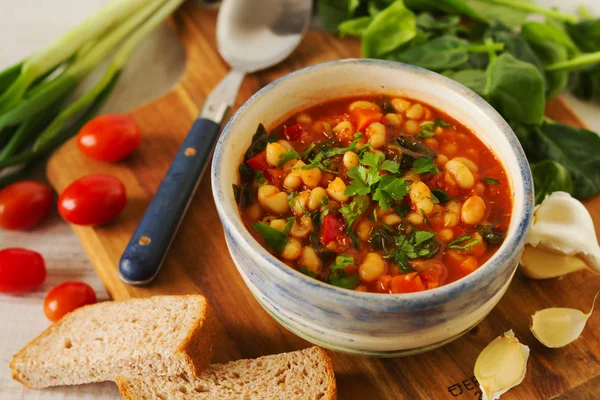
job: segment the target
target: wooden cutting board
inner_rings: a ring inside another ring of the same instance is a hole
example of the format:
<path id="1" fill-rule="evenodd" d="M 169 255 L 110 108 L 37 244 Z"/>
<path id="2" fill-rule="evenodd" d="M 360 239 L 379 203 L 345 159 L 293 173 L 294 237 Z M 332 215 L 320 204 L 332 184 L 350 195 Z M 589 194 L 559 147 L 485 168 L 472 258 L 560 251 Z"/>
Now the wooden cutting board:
<path id="1" fill-rule="evenodd" d="M 216 9 L 203 9 L 189 1 L 171 21 L 186 49 L 187 67 L 181 80 L 167 95 L 129 113 L 142 127 L 144 139 L 140 149 L 123 163 L 107 164 L 84 158 L 72 140 L 55 152 L 48 164 L 48 176 L 58 193 L 76 179 L 89 174 L 102 173 L 119 177 L 127 186 L 129 202 L 122 215 L 113 223 L 101 228 L 73 227 L 112 297 L 118 300 L 162 294 L 203 293 L 217 311 L 221 329 L 215 363 L 301 349 L 310 345 L 277 324 L 254 299 L 244 284 L 229 256 L 211 193 L 209 173 L 203 180 L 156 281 L 150 287 L 140 288 L 125 285 L 118 279 L 117 266 L 122 252 L 208 93 L 226 73 L 228 67 L 217 53 L 215 38 Z M 557 397 L 568 399 L 600 399 L 600 311 L 591 318 L 581 338 L 563 349 L 548 349 L 539 344 L 529 331 L 530 315 L 537 310 L 553 306 L 572 307 L 587 311 L 600 284 L 600 277 L 582 270 L 562 278 L 543 281 L 528 280 L 518 271 L 505 297 L 486 319 L 461 338 L 439 349 L 421 355 L 391 359 L 361 358 L 338 353 L 332 354 L 339 390 L 339 399 L 480 399 L 480 394 L 473 382 L 473 366 L 479 352 L 493 339 L 512 328 L 520 340 L 532 348 L 524 383 L 504 395 L 503 399 L 547 399 Z M 264 85 L 285 74 L 311 64 L 360 55 L 358 42 L 351 39 L 339 39 L 322 32 L 309 32 L 294 54 L 278 67 L 246 77 L 236 103 L 236 108 Z M 581 120 L 558 98 L 548 105 L 548 115 L 560 121 L 582 126 Z M 600 197 L 586 203 L 596 221 L 596 231 L 600 233 Z"/>

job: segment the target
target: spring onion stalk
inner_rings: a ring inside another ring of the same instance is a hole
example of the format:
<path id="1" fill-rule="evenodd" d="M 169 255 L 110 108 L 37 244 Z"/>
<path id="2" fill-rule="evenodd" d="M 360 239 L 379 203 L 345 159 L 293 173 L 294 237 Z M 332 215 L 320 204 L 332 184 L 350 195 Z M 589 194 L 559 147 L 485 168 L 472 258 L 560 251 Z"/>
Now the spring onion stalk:
<path id="1" fill-rule="evenodd" d="M 182 4 L 184 0 L 118 0 L 110 3 L 99 12 L 39 53 L 0 72 L 0 178 L 18 173 L 32 161 L 46 154 L 75 134 L 87 121 L 95 115 L 115 87 L 121 73 L 136 46 L 159 24 Z M 64 108 L 77 85 L 99 64 L 114 52 L 113 57 L 103 76 L 91 89 Z"/>
<path id="2" fill-rule="evenodd" d="M 34 55 L 25 61 L 18 77 L 6 91 L 0 97 L 0 112 L 4 112 L 22 100 L 28 88 L 40 77 L 70 57 L 86 43 L 96 39 L 114 26 L 119 25 L 138 9 L 146 4 L 148 0 L 121 0 L 110 2 L 97 13 L 73 29 L 65 35 L 52 43 L 42 51 Z"/>
<path id="3" fill-rule="evenodd" d="M 580 55 L 573 58 L 569 60 L 555 63 L 547 66 L 545 68 L 546 71 L 557 71 L 574 70 L 583 68 L 600 62 L 600 52 L 593 53 L 589 53 Z"/>
<path id="4" fill-rule="evenodd" d="M 534 4 L 517 0 L 487 0 L 487 2 L 496 4 L 504 6 L 511 8 L 530 12 L 547 16 L 563 21 L 567 22 L 574 23 L 578 22 L 578 18 L 574 15 L 562 13 L 558 11 L 541 7 Z"/>
<path id="5" fill-rule="evenodd" d="M 38 138 L 34 144 L 34 151 L 57 134 L 71 117 L 84 109 L 108 86 L 124 67 L 129 56 L 135 47 L 146 35 L 138 35 L 151 21 L 150 16 L 156 17 L 160 12 L 156 12 L 166 0 L 157 0 L 150 3 L 99 43 L 87 55 L 67 69 L 66 73 L 79 77 L 83 77 L 119 43 L 138 26 L 143 23 L 125 42 L 118 51 L 100 81 L 61 113 L 55 119 Z M 166 4 L 178 3 L 180 0 L 172 0 Z M 153 28 L 165 18 L 160 18 Z M 138 38 L 131 46 L 127 44 Z"/>

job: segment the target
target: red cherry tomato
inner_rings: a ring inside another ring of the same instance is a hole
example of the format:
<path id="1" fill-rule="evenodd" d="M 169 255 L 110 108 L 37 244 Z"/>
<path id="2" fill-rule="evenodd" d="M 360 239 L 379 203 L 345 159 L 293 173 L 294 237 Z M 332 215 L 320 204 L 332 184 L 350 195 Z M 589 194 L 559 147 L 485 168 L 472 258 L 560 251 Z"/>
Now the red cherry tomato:
<path id="1" fill-rule="evenodd" d="M 74 182 L 63 191 L 59 198 L 58 205 L 58 210 L 63 219 L 73 224 L 82 225 L 103 225 L 111 221 L 119 215 L 126 205 L 126 189 L 122 182 L 118 179 L 114 177 L 106 175 L 92 175 L 81 178 Z"/>
<path id="2" fill-rule="evenodd" d="M 246 161 L 249 166 L 254 170 L 263 172 L 264 177 L 268 180 L 271 181 L 271 176 L 270 172 L 271 168 L 267 161 L 266 156 L 266 151 L 262 151 Z"/>
<path id="3" fill-rule="evenodd" d="M 77 138 L 78 147 L 81 152 L 90 158 L 101 161 L 113 162 L 118 161 L 123 159 L 136 150 L 141 141 L 141 136 L 140 129 L 136 122 L 130 117 L 117 114 L 108 114 L 94 118 L 84 125 L 79 132 Z"/>
<path id="4" fill-rule="evenodd" d="M 44 303 L 44 313 L 48 319 L 54 322 L 58 320 L 68 313 L 80 307 L 87 305 L 97 303 L 96 295 L 92 287 L 85 283 L 76 281 L 67 281 L 58 285 L 51 290 L 46 297 Z"/>
<path id="5" fill-rule="evenodd" d="M 53 193 L 49 186 L 37 181 L 23 181 L 9 185 L 0 191 L 0 227 L 9 230 L 22 230 L 30 228 L 40 222 L 47 214 L 52 204 L 53 197 Z"/>
<path id="6" fill-rule="evenodd" d="M 19 248 L 9 248 L 0 251 L 0 292 L 16 294 L 33 290 L 42 284 L 46 277 L 46 272 L 44 260 L 40 254 L 36 252 Z"/>

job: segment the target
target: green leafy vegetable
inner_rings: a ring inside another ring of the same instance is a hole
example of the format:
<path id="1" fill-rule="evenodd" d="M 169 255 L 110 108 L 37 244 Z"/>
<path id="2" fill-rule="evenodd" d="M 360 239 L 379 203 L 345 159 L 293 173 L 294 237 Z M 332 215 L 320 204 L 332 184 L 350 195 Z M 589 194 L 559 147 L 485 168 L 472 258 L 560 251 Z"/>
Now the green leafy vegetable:
<path id="1" fill-rule="evenodd" d="M 500 183 L 499 181 L 493 178 L 488 177 L 484 177 L 482 180 L 484 183 L 492 185 L 496 185 Z"/>
<path id="2" fill-rule="evenodd" d="M 451 196 L 448 193 L 441 189 L 434 189 L 431 191 L 433 196 L 437 199 L 438 199 L 439 203 L 445 203 L 452 200 Z"/>
<path id="3" fill-rule="evenodd" d="M 545 160 L 531 165 L 531 168 L 534 182 L 535 192 L 535 200 L 536 204 L 540 204 L 546 196 L 556 191 L 563 191 L 571 194 L 573 191 L 573 182 L 571 176 L 566 168 L 557 162 L 549 160 Z"/>
<path id="4" fill-rule="evenodd" d="M 278 167 L 279 166 L 281 166 L 290 161 L 296 159 L 300 159 L 300 155 L 294 150 L 292 149 L 288 149 L 282 153 L 279 157 Z"/>
<path id="5" fill-rule="evenodd" d="M 341 37 L 347 36 L 351 36 L 362 37 L 365 32 L 372 21 L 372 17 L 368 16 L 364 16 L 357 18 L 353 19 L 342 22 L 339 26 L 339 32 Z"/>
<path id="6" fill-rule="evenodd" d="M 301 266 L 298 271 L 302 273 L 303 274 L 315 279 L 318 279 L 318 274 L 309 270 L 306 266 Z"/>
<path id="7" fill-rule="evenodd" d="M 448 243 L 448 248 L 453 249 L 463 250 L 474 246 L 478 243 L 480 243 L 478 239 L 469 240 L 473 238 L 472 237 L 471 235 L 464 235 Z"/>
<path id="8" fill-rule="evenodd" d="M 488 66 L 487 97 L 491 104 L 504 115 L 507 119 L 526 124 L 540 124 L 544 115 L 545 103 L 545 92 L 544 80 L 538 69 L 531 64 L 517 59 L 509 53 L 503 53 Z"/>
<path id="9" fill-rule="evenodd" d="M 407 273 L 413 271 L 408 261 L 419 258 L 431 258 L 439 251 L 440 247 L 439 243 L 433 239 L 436 234 L 428 231 L 415 229 L 410 236 L 403 234 L 399 234 L 395 239 L 396 248 L 391 257 L 394 262 L 399 265 L 403 273 Z"/>
<path id="10" fill-rule="evenodd" d="M 421 157 L 416 160 L 413 164 L 414 169 L 411 173 L 418 174 L 437 173 L 438 169 L 435 164 L 432 158 L 428 157 Z"/>
<path id="11" fill-rule="evenodd" d="M 347 230 L 350 235 L 354 238 L 352 229 L 353 225 L 357 218 L 361 215 L 366 211 L 370 204 L 370 200 L 368 196 L 362 195 L 358 195 L 360 196 L 355 196 L 351 202 L 345 205 L 340 208 L 340 212 L 343 216 L 346 222 L 347 226 Z"/>
<path id="12" fill-rule="evenodd" d="M 435 129 L 438 127 L 447 127 L 451 125 L 451 124 L 445 121 L 440 118 L 436 118 L 436 119 L 433 123 L 429 123 L 421 125 L 421 128 L 420 133 L 416 135 L 417 137 L 424 138 L 431 138 L 435 136 Z"/>
<path id="13" fill-rule="evenodd" d="M 253 225 L 254 229 L 263 237 L 268 246 L 269 246 L 274 250 L 281 252 L 284 248 L 288 241 L 288 236 L 285 234 L 263 222 L 258 222 Z"/>
<path id="14" fill-rule="evenodd" d="M 398 48 L 408 42 L 415 37 L 417 32 L 415 15 L 405 7 L 402 0 L 396 0 L 384 10 L 377 14 L 362 35 L 362 52 L 364 57 L 380 57 Z"/>
<path id="15" fill-rule="evenodd" d="M 409 185 L 403 180 L 390 175 L 383 175 L 378 186 L 372 196 L 373 200 L 379 202 L 379 206 L 382 210 L 386 211 L 390 208 L 390 204 L 394 201 L 400 201 L 409 193 Z"/>
<path id="16" fill-rule="evenodd" d="M 360 276 L 357 274 L 347 275 L 344 270 L 346 267 L 354 264 L 354 258 L 343 254 L 338 256 L 337 256 L 334 262 L 330 267 L 331 273 L 328 279 L 328 282 L 333 285 L 349 289 L 353 289 L 360 281 Z"/>

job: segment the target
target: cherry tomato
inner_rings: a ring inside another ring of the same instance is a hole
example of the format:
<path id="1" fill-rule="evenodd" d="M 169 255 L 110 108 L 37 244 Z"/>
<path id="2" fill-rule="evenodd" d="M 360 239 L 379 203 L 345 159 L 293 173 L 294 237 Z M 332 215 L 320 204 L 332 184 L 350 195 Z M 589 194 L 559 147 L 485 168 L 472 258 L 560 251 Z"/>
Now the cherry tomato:
<path id="1" fill-rule="evenodd" d="M 0 191 L 0 227 L 9 230 L 22 230 L 30 228 L 40 222 L 47 214 L 52 204 L 53 197 L 53 193 L 49 186 L 37 181 L 23 181 L 9 185 Z"/>
<path id="2" fill-rule="evenodd" d="M 97 303 L 96 295 L 92 287 L 85 283 L 77 281 L 67 281 L 58 285 L 51 290 L 46 297 L 44 303 L 44 313 L 48 319 L 54 322 L 58 320 L 68 313 L 80 307 L 87 305 Z"/>
<path id="3" fill-rule="evenodd" d="M 122 160 L 136 150 L 141 141 L 141 136 L 140 129 L 136 122 L 130 117 L 117 114 L 108 114 L 94 118 L 84 125 L 79 132 L 77 138 L 78 147 L 81 152 L 90 158 L 101 161 L 113 162 Z"/>
<path id="4" fill-rule="evenodd" d="M 0 293 L 10 293 L 15 294 L 30 291 L 40 286 L 44 281 L 46 277 L 46 272 L 44 260 L 40 254 L 36 252 L 19 248 L 9 248 L 0 251 Z"/>
<path id="5" fill-rule="evenodd" d="M 58 205 L 58 210 L 63 219 L 73 224 L 82 225 L 104 225 L 111 221 L 119 215 L 126 205 L 126 189 L 122 182 L 118 179 L 114 177 L 106 175 L 92 175 L 81 178 L 74 182 L 63 191 L 59 198 Z"/>

